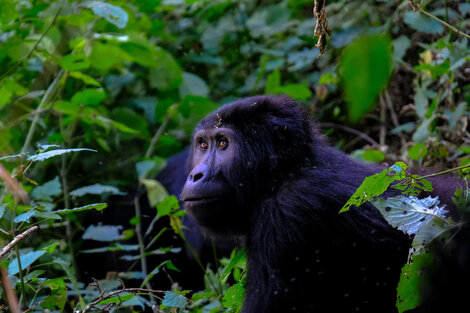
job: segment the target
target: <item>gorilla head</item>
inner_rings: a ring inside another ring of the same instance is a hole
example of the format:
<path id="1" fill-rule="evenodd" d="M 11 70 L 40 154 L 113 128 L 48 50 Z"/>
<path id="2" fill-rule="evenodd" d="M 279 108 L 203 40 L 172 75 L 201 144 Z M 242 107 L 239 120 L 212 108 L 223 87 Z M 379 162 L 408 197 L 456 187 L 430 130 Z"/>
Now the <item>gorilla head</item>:
<path id="1" fill-rule="evenodd" d="M 273 97 L 259 96 L 237 101 L 222 107 L 202 120 L 195 130 L 187 164 L 190 172 L 182 193 L 185 208 L 198 223 L 211 233 L 219 235 L 245 235 L 250 225 L 251 213 L 263 195 L 275 191 L 283 176 L 302 163 L 307 163 L 312 152 L 313 140 L 317 132 L 303 110 L 288 97 Z"/>

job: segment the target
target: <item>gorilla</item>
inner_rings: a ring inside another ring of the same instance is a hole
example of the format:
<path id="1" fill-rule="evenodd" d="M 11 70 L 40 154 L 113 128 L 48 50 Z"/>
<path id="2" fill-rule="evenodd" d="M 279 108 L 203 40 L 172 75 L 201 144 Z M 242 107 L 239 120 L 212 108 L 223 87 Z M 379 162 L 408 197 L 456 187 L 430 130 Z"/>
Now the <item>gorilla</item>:
<path id="1" fill-rule="evenodd" d="M 187 169 L 188 175 L 181 194 L 181 199 L 189 215 L 202 229 L 216 238 L 234 238 L 247 248 L 248 265 L 246 291 L 242 313 L 307 312 L 396 312 L 396 291 L 401 269 L 407 260 L 411 238 L 388 224 L 377 209 L 368 202 L 345 213 L 339 214 L 340 209 L 366 177 L 381 171 L 383 166 L 360 163 L 328 145 L 307 112 L 290 98 L 283 96 L 255 96 L 224 105 L 201 121 L 194 131 L 192 144 L 188 152 Z M 453 177 L 430 178 L 435 191 L 419 196 L 438 195 L 449 211 L 456 211 L 450 197 L 461 182 Z M 397 195 L 399 191 L 390 188 L 383 197 Z"/>

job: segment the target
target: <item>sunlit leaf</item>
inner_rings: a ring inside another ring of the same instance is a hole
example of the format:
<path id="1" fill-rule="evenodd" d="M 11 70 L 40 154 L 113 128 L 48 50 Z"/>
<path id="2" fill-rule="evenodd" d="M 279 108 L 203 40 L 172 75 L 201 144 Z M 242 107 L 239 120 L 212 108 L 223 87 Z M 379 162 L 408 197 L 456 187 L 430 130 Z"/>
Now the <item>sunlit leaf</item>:
<path id="1" fill-rule="evenodd" d="M 21 266 L 23 271 L 29 266 L 43 255 L 47 252 L 46 251 L 40 250 L 36 251 L 32 251 L 22 255 L 20 257 Z M 9 263 L 8 270 L 9 275 L 14 275 L 18 273 L 19 271 L 19 267 L 17 259 L 15 258 Z"/>
<path id="2" fill-rule="evenodd" d="M 64 154 L 72 152 L 87 151 L 97 152 L 96 150 L 85 148 L 76 148 L 72 149 L 59 149 L 37 154 L 32 156 L 27 159 L 34 162 L 37 161 L 43 161 L 50 158 Z"/>
<path id="3" fill-rule="evenodd" d="M 115 226 L 113 225 L 90 225 L 86 230 L 82 236 L 82 239 L 89 239 L 97 241 L 113 241 L 122 239 L 121 231 L 124 228 L 120 225 Z"/>
<path id="4" fill-rule="evenodd" d="M 70 192 L 69 194 L 74 197 L 80 197 L 89 194 L 99 195 L 102 194 L 123 195 L 126 193 L 122 192 L 117 188 L 113 186 L 104 185 L 100 184 L 94 184 L 87 186 L 81 187 Z"/>
<path id="5" fill-rule="evenodd" d="M 94 209 L 98 211 L 100 211 L 106 208 L 108 204 L 104 203 L 95 203 L 93 204 L 89 204 L 84 206 L 71 209 L 65 209 L 54 211 L 55 213 L 60 214 L 66 214 L 79 212 Z"/>
<path id="6" fill-rule="evenodd" d="M 56 176 L 55 178 L 50 181 L 47 182 L 40 186 L 35 187 L 31 193 L 32 198 L 36 199 L 37 200 L 41 200 L 52 201 L 52 197 L 56 197 L 62 194 L 62 185 L 58 177 Z M 56 151 L 58 150 L 53 150 Z"/>
<path id="7" fill-rule="evenodd" d="M 357 188 L 355 192 L 342 208 L 340 211 L 340 213 L 348 211 L 351 205 L 358 207 L 367 201 L 371 199 L 384 193 L 389 187 L 392 183 L 405 177 L 405 172 L 407 165 L 401 162 L 394 163 L 394 165 L 387 169 L 382 170 L 380 173 L 376 174 L 366 177 L 361 185 Z"/>
<path id="8" fill-rule="evenodd" d="M 128 15 L 126 11 L 119 7 L 105 2 L 99 1 L 94 1 L 87 5 L 92 9 L 95 14 L 100 16 L 104 18 L 109 22 L 113 24 L 119 28 L 124 28 L 128 21 Z"/>
<path id="9" fill-rule="evenodd" d="M 187 298 L 183 296 L 170 291 L 167 291 L 162 302 L 163 305 L 170 307 L 185 308 L 187 304 Z"/>
<path id="10" fill-rule="evenodd" d="M 372 201 L 372 203 L 382 214 L 387 221 L 394 227 L 410 235 L 415 234 L 426 224 L 430 222 L 434 218 L 444 219 L 448 212 L 445 208 L 445 205 L 439 206 L 440 202 L 438 197 L 434 198 L 430 196 L 426 198 L 422 199 L 412 196 L 408 197 L 399 195 L 401 196 L 391 197 L 387 199 L 378 198 Z"/>

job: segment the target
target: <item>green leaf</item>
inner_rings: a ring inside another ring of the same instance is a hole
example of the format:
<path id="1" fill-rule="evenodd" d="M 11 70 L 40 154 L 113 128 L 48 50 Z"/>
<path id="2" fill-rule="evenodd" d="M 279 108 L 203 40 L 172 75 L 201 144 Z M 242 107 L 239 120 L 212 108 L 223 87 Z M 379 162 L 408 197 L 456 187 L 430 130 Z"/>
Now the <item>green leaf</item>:
<path id="1" fill-rule="evenodd" d="M 421 118 L 425 118 L 426 113 L 428 109 L 428 100 L 426 96 L 425 95 L 425 87 L 422 87 L 418 86 L 415 93 L 414 98 L 414 102 L 416 110 L 416 114 Z"/>
<path id="2" fill-rule="evenodd" d="M 154 68 L 150 69 L 149 76 L 150 86 L 157 89 L 164 91 L 171 90 L 176 88 L 180 85 L 183 80 L 183 72 L 180 66 L 177 62 L 172 55 L 165 50 L 157 46 L 156 53 L 157 63 Z"/>
<path id="3" fill-rule="evenodd" d="M 35 217 L 47 219 L 51 219 L 58 220 L 63 219 L 58 215 L 53 212 L 45 212 L 34 210 L 32 210 L 25 213 L 21 214 L 14 218 L 14 222 L 17 223 L 25 222 L 29 222 L 30 220 L 33 216 Z"/>
<path id="4" fill-rule="evenodd" d="M 2 218 L 6 210 L 6 204 L 0 204 L 0 219 Z"/>
<path id="5" fill-rule="evenodd" d="M 153 159 L 141 161 L 136 163 L 136 171 L 138 175 L 139 179 L 142 178 L 154 177 L 158 172 L 164 168 L 166 164 L 166 160 L 158 157 Z"/>
<path id="6" fill-rule="evenodd" d="M 43 255 L 47 252 L 46 251 L 40 250 L 38 251 L 32 251 L 22 255 L 20 257 L 21 266 L 23 271 Z M 17 258 L 15 258 L 9 263 L 8 270 L 9 275 L 14 275 L 18 273 L 19 273 L 19 267 Z"/>
<path id="7" fill-rule="evenodd" d="M 113 186 L 104 185 L 98 184 L 92 184 L 94 185 L 85 186 L 74 190 L 69 193 L 71 196 L 76 197 L 80 197 L 88 194 L 99 195 L 103 194 L 120 195 L 125 195 L 125 193 L 120 191 L 119 189 Z"/>
<path id="8" fill-rule="evenodd" d="M 310 98 L 311 98 L 312 94 L 311 90 L 305 85 L 303 84 L 289 84 L 280 87 L 277 89 L 277 93 L 289 95 L 291 97 L 298 100 L 306 100 Z"/>
<path id="9" fill-rule="evenodd" d="M 351 205 L 358 207 L 367 201 L 384 193 L 393 182 L 405 178 L 405 172 L 407 165 L 402 162 L 396 162 L 394 165 L 387 169 L 385 169 L 380 173 L 369 176 L 364 179 L 363 183 L 359 186 L 355 192 L 342 208 L 340 211 L 340 213 L 348 211 Z"/>
<path id="10" fill-rule="evenodd" d="M 85 148 L 75 148 L 73 149 L 59 149 L 46 152 L 37 154 L 32 156 L 27 159 L 30 161 L 34 161 L 32 162 L 39 161 L 43 161 L 50 158 L 61 155 L 66 153 L 84 151 L 88 151 L 97 152 L 96 150 Z"/>
<path id="11" fill-rule="evenodd" d="M 245 280 L 243 280 L 239 282 L 230 287 L 225 293 L 222 300 L 223 302 L 223 306 L 226 308 L 235 308 L 235 312 L 240 312 L 242 307 L 243 302 L 245 297 Z"/>
<path id="12" fill-rule="evenodd" d="M 90 63 L 87 58 L 87 56 L 81 53 L 79 54 L 70 54 L 63 56 L 61 60 L 60 61 L 61 66 L 66 70 L 70 72 L 78 71 L 82 70 L 87 69 L 90 67 Z"/>
<path id="13" fill-rule="evenodd" d="M 246 262 L 246 251 L 243 247 L 243 249 L 239 250 L 231 259 L 229 264 L 225 269 L 220 278 L 220 281 L 226 281 L 231 272 L 240 261 L 245 260 Z"/>
<path id="14" fill-rule="evenodd" d="M 162 304 L 168 307 L 170 307 L 185 308 L 187 304 L 187 300 L 184 296 L 174 293 L 170 291 L 166 291 Z"/>
<path id="15" fill-rule="evenodd" d="M 195 293 L 194 293 L 191 298 L 192 301 L 195 302 L 201 300 L 209 299 L 212 295 L 212 292 L 210 291 L 203 291 Z"/>
<path id="16" fill-rule="evenodd" d="M 454 111 L 449 114 L 449 129 L 452 130 L 457 124 L 457 122 L 461 116 L 465 114 L 467 110 L 467 106 L 468 106 L 467 102 L 460 102 L 457 106 Z"/>
<path id="17" fill-rule="evenodd" d="M 414 12 L 410 10 L 405 13 L 404 18 L 404 22 L 411 27 L 418 31 L 427 33 L 436 34 L 444 32 L 444 26 L 438 22 L 424 15 L 419 12 Z"/>
<path id="18" fill-rule="evenodd" d="M 180 207 L 178 199 L 174 196 L 172 195 L 166 197 L 156 205 L 157 209 L 157 215 L 160 216 L 166 216 L 173 212 L 177 210 L 179 210 Z"/>
<path id="19" fill-rule="evenodd" d="M 71 209 L 65 209 L 54 211 L 54 213 L 61 214 L 66 214 L 79 212 L 94 209 L 98 211 L 100 211 L 106 208 L 108 204 L 104 203 L 93 203 L 95 204 L 91 204 L 80 207 L 75 208 Z"/>
<path id="20" fill-rule="evenodd" d="M 413 262 L 409 264 L 405 264 L 402 269 L 399 283 L 397 289 L 397 299 L 396 306 L 398 309 L 399 313 L 415 308 L 421 303 L 420 294 L 420 284 L 422 276 L 426 269 L 430 268 L 434 262 L 434 258 L 429 254 L 421 254 L 413 257 Z"/>
<path id="21" fill-rule="evenodd" d="M 122 63 L 132 61 L 132 57 L 125 51 L 119 47 L 112 44 L 108 43 L 95 42 L 91 53 L 89 58 L 91 65 L 95 68 L 104 72 L 115 66 L 122 66 Z"/>
<path id="22" fill-rule="evenodd" d="M 168 196 L 168 193 L 161 183 L 153 179 L 140 179 L 140 182 L 146 187 L 147 191 L 148 198 L 151 206 L 154 207 Z"/>
<path id="23" fill-rule="evenodd" d="M 202 97 L 198 96 L 186 95 L 178 109 L 181 114 L 183 119 L 179 125 L 188 133 L 192 133 L 197 123 L 201 120 L 208 114 L 214 111 L 218 106 L 213 102 L 209 99 Z"/>
<path id="24" fill-rule="evenodd" d="M 417 160 L 423 158 L 428 155 L 428 149 L 426 143 L 417 143 L 409 148 L 408 152 L 408 156 L 413 160 Z"/>
<path id="25" fill-rule="evenodd" d="M 179 93 L 181 100 L 187 95 L 192 95 L 206 97 L 206 99 L 209 95 L 209 89 L 206 83 L 203 79 L 196 75 L 188 72 L 183 72 L 183 80 L 179 88 Z"/>
<path id="26" fill-rule="evenodd" d="M 420 229 L 434 218 L 439 218 L 443 220 L 448 211 L 445 209 L 445 205 L 439 206 L 440 202 L 438 197 L 434 198 L 430 196 L 426 198 L 422 199 L 412 196 L 408 197 L 400 195 L 395 197 L 390 197 L 386 199 L 379 198 L 372 200 L 372 204 L 380 211 L 389 224 L 407 234 L 412 235 L 416 234 Z"/>
<path id="27" fill-rule="evenodd" d="M 92 77 L 81 72 L 70 72 L 69 75 L 74 78 L 78 79 L 84 82 L 85 84 L 90 85 L 97 87 L 101 87 L 101 84 L 96 80 Z"/>
<path id="28" fill-rule="evenodd" d="M 391 43 L 387 37 L 374 35 L 376 36 L 365 36 L 357 39 L 344 49 L 340 59 L 340 70 L 342 82 L 347 102 L 348 114 L 349 120 L 354 123 L 360 120 L 363 116 L 374 108 L 376 100 L 379 94 L 386 86 L 392 70 Z"/>
<path id="29" fill-rule="evenodd" d="M 385 160 L 385 154 L 379 150 L 367 150 L 362 153 L 361 156 L 365 161 L 370 162 L 381 162 Z"/>
<path id="30" fill-rule="evenodd" d="M 75 93 L 72 98 L 71 101 L 77 104 L 82 105 L 87 105 L 96 106 L 102 102 L 106 97 L 106 93 L 104 89 L 100 88 L 99 89 L 85 88 Z"/>
<path id="31" fill-rule="evenodd" d="M 268 75 L 265 88 L 265 93 L 268 94 L 275 94 L 277 89 L 279 88 L 281 84 L 281 80 L 280 71 L 281 70 L 277 69 L 272 72 L 272 73 Z"/>
<path id="32" fill-rule="evenodd" d="M 52 201 L 52 197 L 56 197 L 61 195 L 62 193 L 62 187 L 61 182 L 60 182 L 58 177 L 57 176 L 52 180 L 47 182 L 40 186 L 35 187 L 31 193 L 31 197 L 36 200 L 39 200 Z"/>
<path id="33" fill-rule="evenodd" d="M 173 264 L 171 260 L 168 260 L 165 264 L 166 268 L 172 270 L 179 272 L 181 272 L 181 270 L 180 270 Z"/>
<path id="34" fill-rule="evenodd" d="M 57 278 L 51 279 L 41 282 L 41 286 L 46 286 L 50 288 L 51 292 L 47 297 L 42 300 L 40 306 L 45 309 L 51 310 L 58 309 L 62 312 L 64 308 L 67 298 L 67 288 L 64 281 L 65 277 L 61 277 Z"/>
<path id="35" fill-rule="evenodd" d="M 111 4 L 100 1 L 94 1 L 87 5 L 87 7 L 91 8 L 95 14 L 100 16 L 104 18 L 109 22 L 113 24 L 119 28 L 124 28 L 128 21 L 128 15 L 126 11 L 119 7 Z"/>
<path id="36" fill-rule="evenodd" d="M 131 299 L 136 295 L 131 293 L 129 294 L 120 294 L 119 296 L 115 296 L 101 301 L 97 304 L 99 305 L 111 303 L 118 304 L 122 302 L 127 301 Z"/>

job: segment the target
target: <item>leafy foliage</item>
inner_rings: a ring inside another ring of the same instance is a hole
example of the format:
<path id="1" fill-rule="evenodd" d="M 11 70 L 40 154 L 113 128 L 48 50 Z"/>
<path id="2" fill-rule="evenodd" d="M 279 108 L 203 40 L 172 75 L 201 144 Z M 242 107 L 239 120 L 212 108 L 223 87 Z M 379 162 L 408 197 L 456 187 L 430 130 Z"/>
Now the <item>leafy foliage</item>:
<path id="1" fill-rule="evenodd" d="M 80 283 L 91 278 L 77 272 L 76 255 L 81 249 L 82 237 L 91 226 L 84 217 L 88 211 L 117 210 L 105 203 L 110 195 L 119 195 L 132 185 L 147 189 L 150 202 L 155 209 L 155 220 L 146 231 L 141 229 L 139 216 L 114 226 L 112 240 L 87 252 L 125 253 L 122 257 L 138 261 L 156 253 L 164 258 L 158 266 L 145 272 L 135 270 L 118 274 L 120 278 L 138 280 L 149 285 L 171 268 L 173 253 L 183 253 L 181 247 L 144 247 L 122 241 L 153 235 L 151 245 L 159 245 L 163 236 L 172 231 L 180 238 L 185 238 L 178 202 L 153 177 L 165 166 L 165 159 L 187 145 L 195 124 L 219 105 L 239 97 L 260 93 L 284 93 L 303 102 L 338 147 L 363 160 L 377 162 L 400 162 L 366 182 L 344 209 L 372 199 L 391 185 L 404 178 L 396 187 L 410 195 L 431 188 L 425 179 L 405 174 L 405 165 L 448 168 L 470 164 L 468 124 L 470 95 L 468 80 L 468 40 L 420 12 L 414 12 L 404 1 L 326 1 L 326 16 L 332 31 L 321 58 L 313 35 L 315 24 L 312 14 L 312 1 L 230 1 L 224 0 L 134 1 L 2 0 L 0 4 L 0 175 L 0 247 L 36 224 L 42 226 L 34 235 L 22 240 L 4 255 L 3 267 L 16 269 L 9 275 L 11 287 L 0 286 L 2 296 L 6 287 L 15 290 L 25 310 L 35 305 L 48 310 L 81 310 L 101 296 L 96 288 Z M 185 309 L 193 312 L 227 309 L 238 310 L 242 302 L 245 259 L 242 254 L 233 254 L 231 260 L 223 259 L 219 270 L 205 268 L 205 290 L 193 294 Z M 467 33 L 470 6 L 464 2 L 430 1 L 423 9 Z M 118 297 L 109 302 L 124 307 L 151 305 L 151 297 L 141 294 L 121 303 Z M 117 279 L 99 281 L 109 291 L 121 288 Z M 466 202 L 466 191 L 460 191 L 454 199 L 463 206 Z M 156 229 L 156 220 L 165 220 L 169 225 Z M 231 272 L 236 284 L 231 288 L 226 280 Z M 165 288 L 179 296 L 189 298 L 177 293 L 177 285 Z M 7 298 L 1 298 L 0 305 L 9 305 Z M 468 169 L 461 168 L 460 175 L 468 175 Z M 184 310 L 175 306 L 164 310 Z M 86 255 L 97 260 L 96 253 Z"/>

